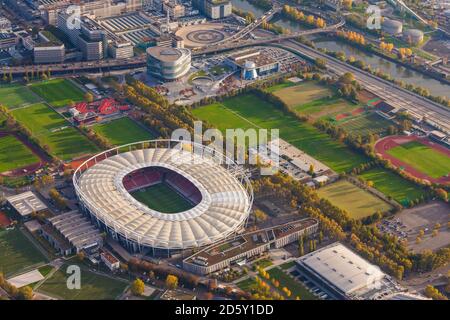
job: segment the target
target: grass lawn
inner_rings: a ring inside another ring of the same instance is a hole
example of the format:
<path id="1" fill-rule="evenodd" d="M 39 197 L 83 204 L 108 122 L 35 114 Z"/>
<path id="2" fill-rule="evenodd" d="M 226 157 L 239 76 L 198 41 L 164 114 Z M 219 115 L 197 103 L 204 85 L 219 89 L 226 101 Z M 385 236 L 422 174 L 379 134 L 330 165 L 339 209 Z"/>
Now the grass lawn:
<path id="1" fill-rule="evenodd" d="M 279 266 L 281 269 L 285 270 L 290 269 L 290 268 L 295 266 L 295 262 L 294 261 L 290 261 L 290 262 L 285 263 Z"/>
<path id="2" fill-rule="evenodd" d="M 193 114 L 197 117 L 208 122 L 224 132 L 227 129 L 240 128 L 244 129 L 251 128 L 280 129 L 280 137 L 317 159 L 321 161 L 337 172 L 345 172 L 360 164 L 369 161 L 366 157 L 356 153 L 349 149 L 344 145 L 334 140 L 324 133 L 321 132 L 310 124 L 301 122 L 294 117 L 286 114 L 269 103 L 251 94 L 246 94 L 227 99 L 221 103 L 217 103 L 198 108 L 193 110 Z"/>
<path id="3" fill-rule="evenodd" d="M 297 105 L 293 108 L 302 114 L 310 116 L 313 120 L 322 119 L 329 119 L 334 120 L 337 115 L 345 113 L 350 113 L 354 110 L 360 107 L 360 106 L 344 99 L 339 97 L 333 96 L 327 96 L 302 104 Z"/>
<path id="4" fill-rule="evenodd" d="M 54 268 L 50 265 L 46 265 L 44 266 L 39 268 L 38 270 L 44 277 L 48 275 Z"/>
<path id="5" fill-rule="evenodd" d="M 71 101 L 77 102 L 83 100 L 84 95 L 83 91 L 73 84 L 70 80 L 64 79 L 53 79 L 51 80 L 34 83 L 30 85 L 31 90 L 40 96 L 45 100 L 51 105 L 56 108 L 65 106 Z"/>
<path id="6" fill-rule="evenodd" d="M 153 139 L 154 137 L 150 133 L 128 117 L 124 117 L 107 123 L 95 125 L 93 129 L 95 132 L 103 136 L 112 144 L 117 145 L 121 145 L 139 141 Z"/>
<path id="7" fill-rule="evenodd" d="M 385 194 L 401 204 L 406 205 L 409 201 L 420 197 L 426 193 L 413 183 L 406 180 L 396 174 L 386 170 L 382 168 L 373 168 L 362 173 L 362 174 L 358 176 L 367 181 L 371 181 L 374 183 L 374 187 Z"/>
<path id="8" fill-rule="evenodd" d="M 380 133 L 386 131 L 389 126 L 392 125 L 392 122 L 382 117 L 375 113 L 368 113 L 357 117 L 351 118 L 349 120 L 345 120 L 344 121 L 336 123 L 350 133 L 356 134 L 360 134 L 362 135 L 372 133 Z"/>
<path id="9" fill-rule="evenodd" d="M 302 284 L 299 281 L 295 280 L 288 275 L 281 269 L 278 266 L 267 271 L 271 276 L 270 277 L 275 279 L 279 281 L 280 285 L 280 289 L 284 287 L 288 288 L 291 292 L 291 299 L 295 299 L 298 296 L 302 300 L 317 300 L 318 298 L 316 297 Z"/>
<path id="10" fill-rule="evenodd" d="M 67 300 L 112 300 L 117 298 L 124 290 L 128 284 L 122 281 L 117 280 L 101 275 L 96 274 L 88 270 L 84 267 L 80 265 L 81 271 L 81 289 L 68 290 L 67 285 L 67 278 L 68 274 L 66 272 L 68 265 L 63 265 L 53 276 L 45 281 L 37 290 L 55 297 Z"/>
<path id="11" fill-rule="evenodd" d="M 175 213 L 185 211 L 193 207 L 192 205 L 165 183 L 161 183 L 137 191 L 132 193 L 133 197 L 140 202 L 146 205 L 150 208 L 157 211 L 165 213 Z"/>
<path id="12" fill-rule="evenodd" d="M 237 286 L 242 290 L 248 292 L 250 292 L 252 288 L 253 288 L 256 286 L 256 282 L 255 279 L 250 277 L 242 281 L 236 283 Z"/>
<path id="13" fill-rule="evenodd" d="M 377 197 L 362 189 L 345 180 L 341 180 L 337 182 L 318 189 L 319 196 L 329 200 L 334 205 L 347 211 L 352 219 L 360 219 L 373 214 L 378 211 L 385 212 L 392 208 L 390 205 Z"/>
<path id="14" fill-rule="evenodd" d="M 419 171 L 433 178 L 438 178 L 450 174 L 450 157 L 419 142 L 415 141 L 411 141 L 388 150 L 387 153 L 410 165 Z"/>
<path id="15" fill-rule="evenodd" d="M 290 107 L 294 108 L 300 105 L 304 104 L 329 96 L 334 95 L 332 90 L 313 81 L 307 81 L 297 85 L 289 86 L 272 91 L 273 90 L 267 90 L 278 97 L 283 101 Z"/>
<path id="16" fill-rule="evenodd" d="M 78 156 L 95 153 L 99 150 L 90 140 L 74 128 L 63 118 L 57 113 L 44 104 L 36 104 L 31 106 L 14 110 L 13 114 L 15 118 L 31 131 L 33 135 L 40 141 L 41 145 L 47 145 L 50 149 L 50 153 L 63 160 L 69 160 Z"/>
<path id="17" fill-rule="evenodd" d="M 256 261 L 254 265 L 259 267 L 261 268 L 265 268 L 270 266 L 273 265 L 272 261 L 268 259 L 264 258 L 265 259 L 261 259 L 257 261 Z"/>
<path id="18" fill-rule="evenodd" d="M 272 92 L 274 92 L 282 89 L 291 87 L 300 85 L 299 83 L 295 83 L 290 81 L 287 81 L 277 84 L 265 89 L 268 92 L 274 93 Z"/>
<path id="19" fill-rule="evenodd" d="M 39 158 L 26 146 L 22 142 L 12 135 L 7 135 L 9 136 L 0 137 L 0 172 L 4 172 L 39 162 Z"/>
<path id="20" fill-rule="evenodd" d="M 46 258 L 41 253 L 17 227 L 14 230 L 0 231 L 0 271 L 7 275 L 16 273 L 27 267 L 40 263 L 45 262 Z"/>
<path id="21" fill-rule="evenodd" d="M 6 85 L 2 84 L 0 88 L 0 104 L 4 105 L 10 109 L 14 109 L 23 105 L 36 103 L 42 100 L 36 95 L 27 87 L 22 85 L 14 84 Z"/>

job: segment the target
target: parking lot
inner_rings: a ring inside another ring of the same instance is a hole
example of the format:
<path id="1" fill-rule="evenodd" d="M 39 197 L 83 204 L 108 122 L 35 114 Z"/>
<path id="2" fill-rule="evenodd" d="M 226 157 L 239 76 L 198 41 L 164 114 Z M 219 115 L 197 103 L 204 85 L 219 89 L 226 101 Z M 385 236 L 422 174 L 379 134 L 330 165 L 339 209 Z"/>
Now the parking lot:
<path id="1" fill-rule="evenodd" d="M 448 225 L 450 209 L 449 205 L 439 201 L 434 201 L 429 203 L 412 208 L 403 210 L 393 218 L 382 220 L 378 227 L 383 232 L 395 235 L 401 239 L 407 240 L 409 248 L 416 252 L 421 252 L 426 249 L 435 250 L 450 244 L 450 232 Z M 433 237 L 433 231 L 438 223 L 441 226 Z M 420 242 L 416 241 L 422 230 L 424 234 L 421 238 Z"/>

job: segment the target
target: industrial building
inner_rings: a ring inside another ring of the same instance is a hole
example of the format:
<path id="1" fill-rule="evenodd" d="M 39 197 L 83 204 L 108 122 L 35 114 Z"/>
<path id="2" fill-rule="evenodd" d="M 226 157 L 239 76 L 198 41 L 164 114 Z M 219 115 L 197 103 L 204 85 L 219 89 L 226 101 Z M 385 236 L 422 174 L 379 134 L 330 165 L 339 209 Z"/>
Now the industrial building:
<path id="1" fill-rule="evenodd" d="M 95 228 L 91 222 L 79 212 L 75 210 L 58 215 L 47 219 L 48 223 L 42 226 L 41 233 L 43 237 L 52 244 L 54 248 L 58 250 L 61 254 L 66 255 L 77 253 L 83 250 L 93 253 L 103 244 L 103 240 L 99 230 Z"/>
<path id="2" fill-rule="evenodd" d="M 34 62 L 38 64 L 53 63 L 60 63 L 64 62 L 65 58 L 65 48 L 64 44 L 59 44 L 46 43 L 42 44 L 35 44 L 33 51 Z"/>
<path id="3" fill-rule="evenodd" d="M 364 259 L 340 243 L 336 242 L 327 246 L 305 255 L 297 259 L 296 263 L 298 270 L 302 275 L 327 294 L 330 298 L 341 300 L 381 300 L 388 299 L 406 291 L 406 289 L 402 287 L 377 267 Z"/>
<path id="4" fill-rule="evenodd" d="M 192 0 L 192 5 L 195 7 L 206 16 L 211 19 L 221 19 L 230 16 L 232 13 L 232 5 L 230 0 Z"/>
<path id="5" fill-rule="evenodd" d="M 31 191 L 29 191 L 16 195 L 6 197 L 6 200 L 8 203 L 17 213 L 23 220 L 28 220 L 33 213 L 38 213 L 42 211 L 47 210 L 47 206 Z"/>
<path id="6" fill-rule="evenodd" d="M 183 269 L 201 275 L 206 275 L 223 269 L 229 267 L 234 263 L 245 263 L 246 260 L 264 253 L 271 249 L 280 248 L 290 243 L 297 241 L 302 235 L 310 235 L 316 232 L 318 228 L 318 223 L 316 219 L 308 218 L 277 226 L 235 236 L 205 249 L 183 260 Z"/>
<path id="7" fill-rule="evenodd" d="M 235 70 L 240 70 L 242 79 L 249 80 L 255 80 L 256 78 L 265 76 L 279 71 L 280 63 L 271 57 L 265 54 L 264 51 L 257 49 L 248 49 L 243 51 L 229 55 L 225 61 L 225 63 Z"/>
<path id="8" fill-rule="evenodd" d="M 147 49 L 147 70 L 148 74 L 161 79 L 169 81 L 176 80 L 186 75 L 189 71 L 191 67 L 191 54 L 190 50 L 182 48 L 175 48 L 155 46 Z"/>
<path id="9" fill-rule="evenodd" d="M 396 20 L 385 18 L 384 17 L 384 21 L 382 23 L 382 31 L 391 35 L 394 35 L 401 34 L 403 29 L 403 25 L 402 22 Z"/>
<path id="10" fill-rule="evenodd" d="M 418 45 L 422 43 L 424 39 L 424 35 L 423 31 L 416 29 L 409 29 L 403 32 L 403 39 L 408 43 L 414 45 Z"/>

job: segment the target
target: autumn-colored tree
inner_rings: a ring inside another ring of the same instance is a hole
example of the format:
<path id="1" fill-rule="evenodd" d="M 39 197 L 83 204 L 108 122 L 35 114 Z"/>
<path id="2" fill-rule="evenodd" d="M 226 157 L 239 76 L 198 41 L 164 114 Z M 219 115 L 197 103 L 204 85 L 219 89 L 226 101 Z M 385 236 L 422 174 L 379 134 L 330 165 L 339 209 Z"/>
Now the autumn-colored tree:
<path id="1" fill-rule="evenodd" d="M 177 288 L 178 284 L 178 277 L 169 274 L 168 276 L 167 274 L 166 282 L 165 280 L 166 285 L 169 289 L 173 289 Z"/>
<path id="2" fill-rule="evenodd" d="M 131 291 L 133 295 L 140 296 L 144 293 L 145 288 L 145 284 L 144 283 L 141 279 L 137 278 L 138 279 L 134 280 L 131 286 Z"/>

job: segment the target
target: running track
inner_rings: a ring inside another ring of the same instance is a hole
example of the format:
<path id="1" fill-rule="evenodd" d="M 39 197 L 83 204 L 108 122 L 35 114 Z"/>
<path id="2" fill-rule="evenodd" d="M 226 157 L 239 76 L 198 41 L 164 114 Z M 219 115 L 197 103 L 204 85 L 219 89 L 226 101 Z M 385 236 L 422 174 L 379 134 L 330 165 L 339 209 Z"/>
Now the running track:
<path id="1" fill-rule="evenodd" d="M 404 171 L 415 177 L 420 179 L 427 180 L 433 183 L 444 184 L 450 184 L 450 176 L 445 176 L 438 178 L 433 178 L 419 171 L 411 166 L 392 156 L 387 153 L 387 151 L 397 146 L 413 141 L 417 141 L 432 148 L 437 151 L 446 154 L 450 159 L 450 150 L 447 148 L 431 141 L 427 138 L 423 138 L 415 136 L 389 136 L 384 138 L 377 141 L 374 148 L 376 153 L 380 155 L 385 159 L 387 159 L 396 167 L 400 167 L 404 168 Z"/>

